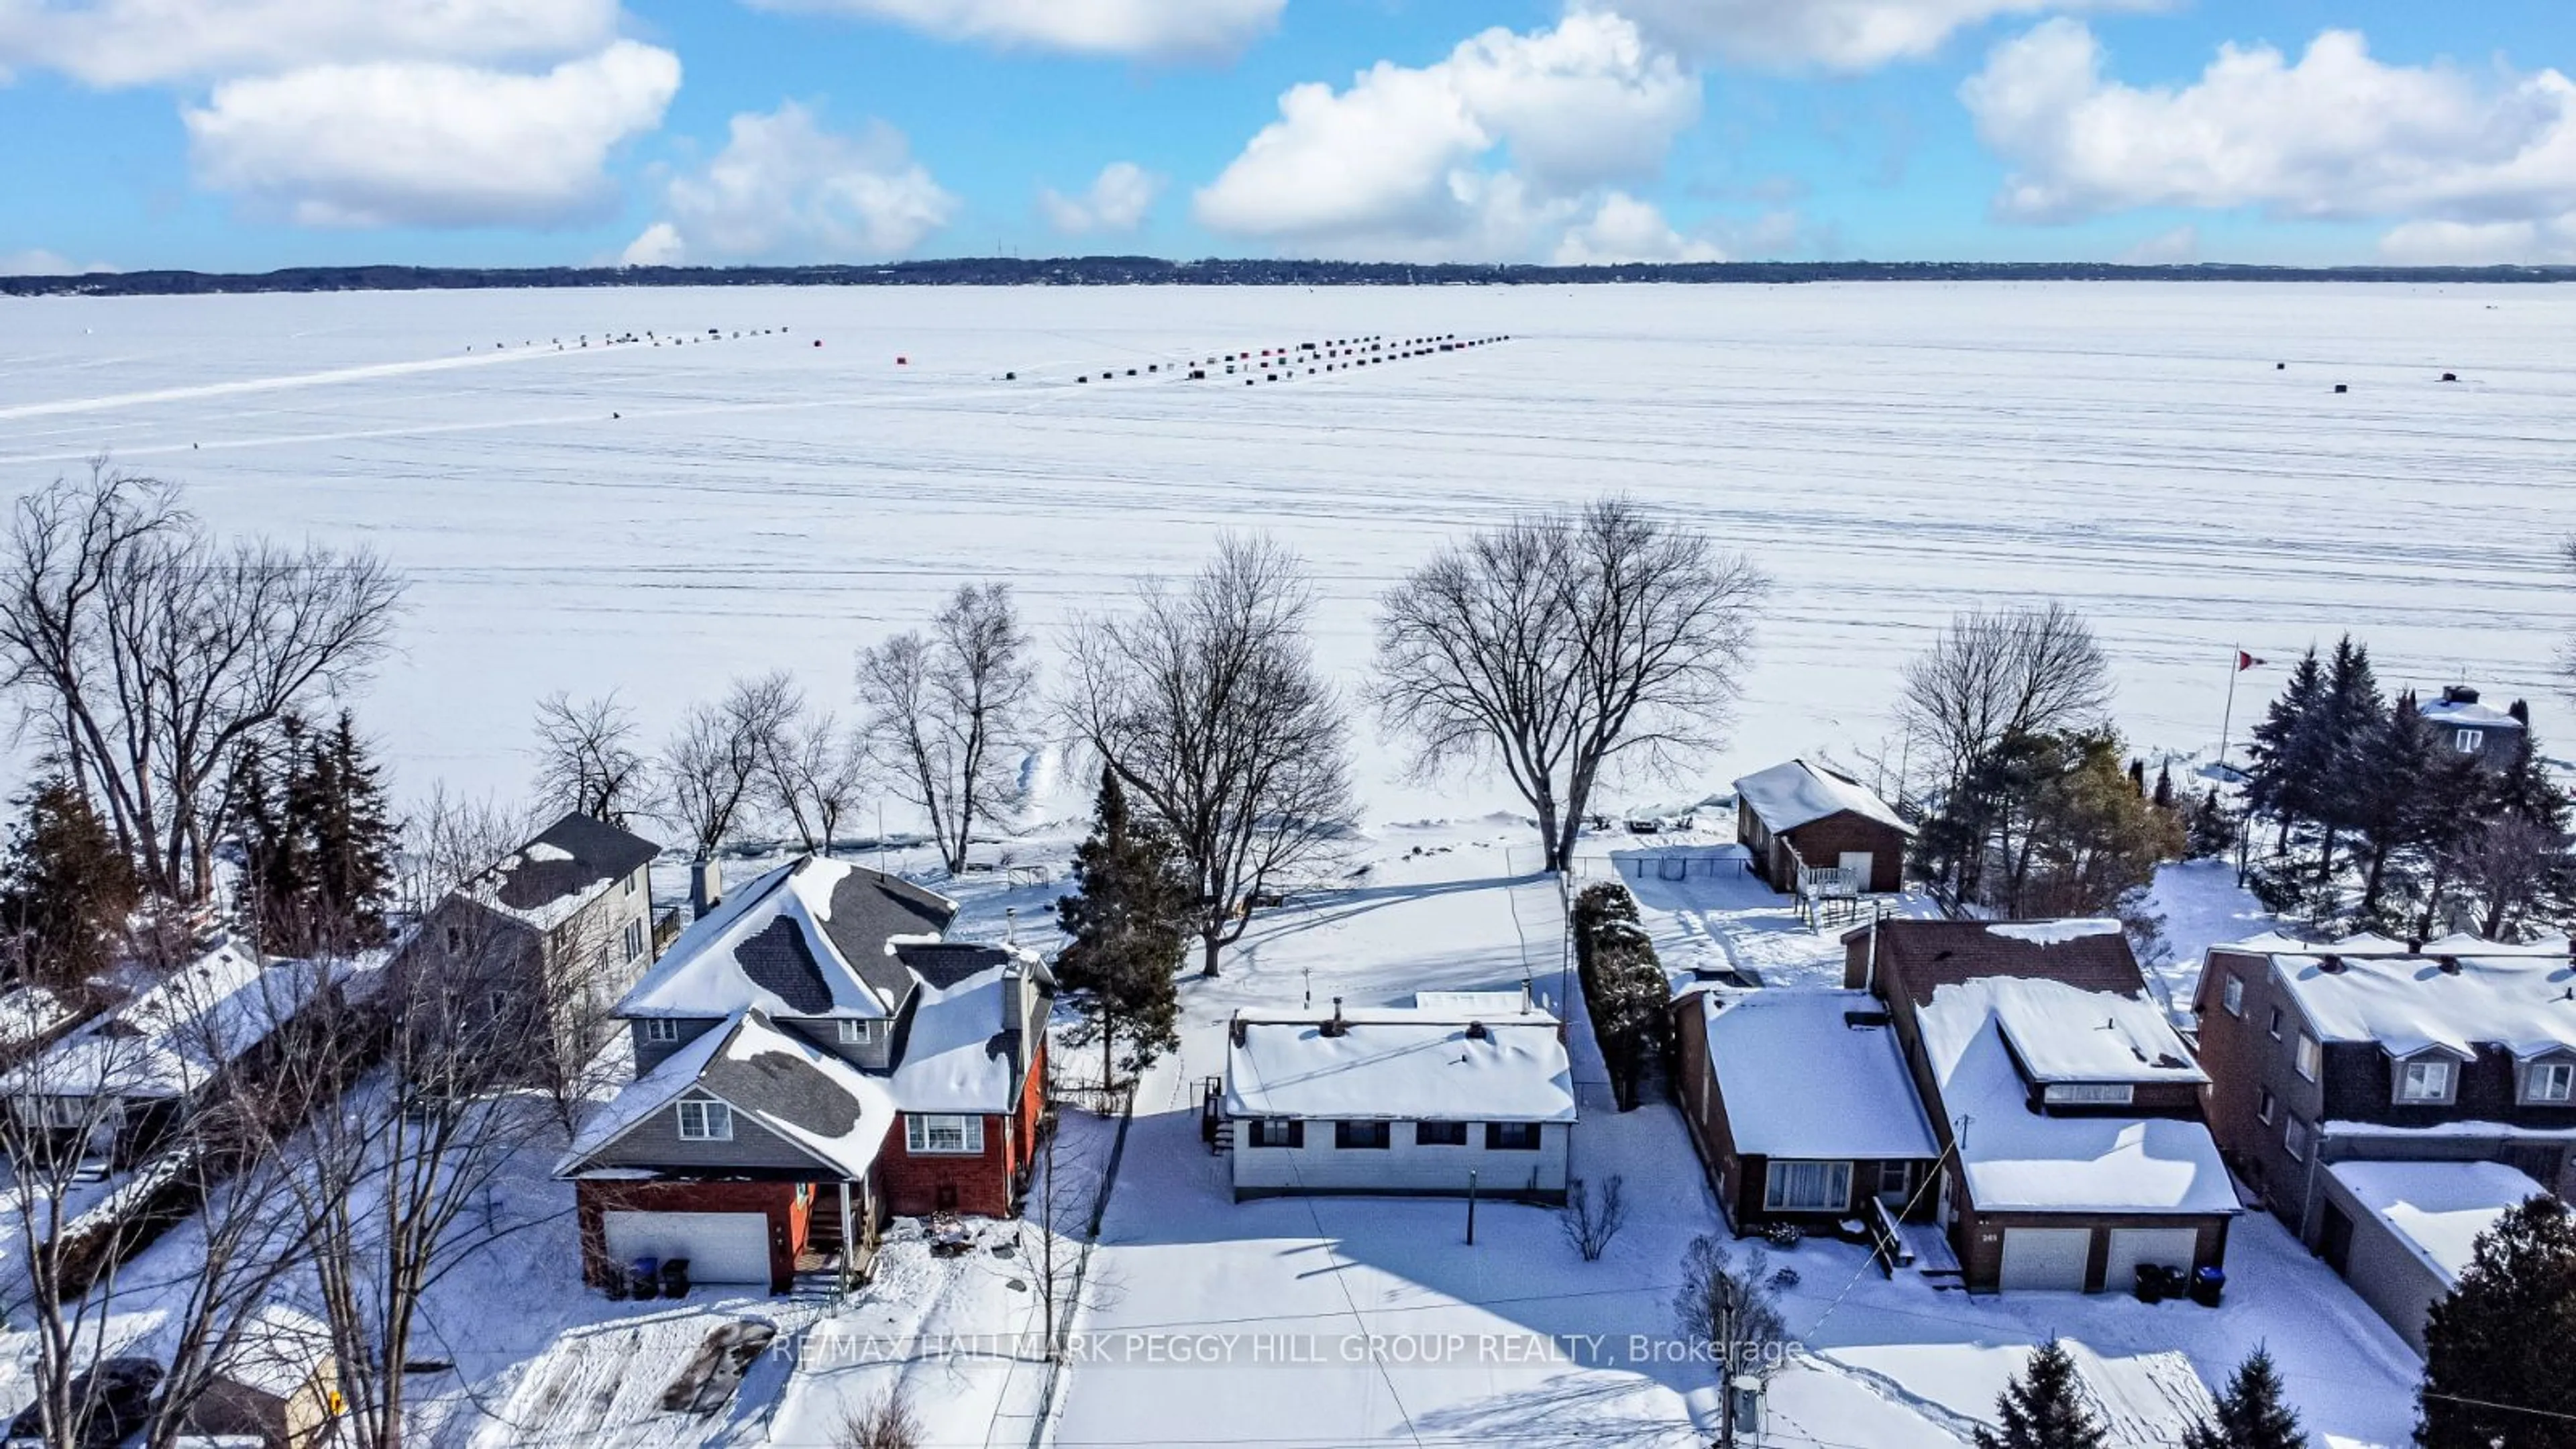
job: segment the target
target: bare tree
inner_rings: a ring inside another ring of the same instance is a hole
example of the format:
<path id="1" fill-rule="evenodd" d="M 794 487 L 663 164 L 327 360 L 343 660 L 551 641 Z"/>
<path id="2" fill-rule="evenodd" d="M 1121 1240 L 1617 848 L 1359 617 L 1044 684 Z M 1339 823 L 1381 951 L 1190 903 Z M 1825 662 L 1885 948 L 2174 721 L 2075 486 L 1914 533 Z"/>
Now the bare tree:
<path id="1" fill-rule="evenodd" d="M 2566 895 L 2576 880 L 2576 864 L 2571 864 L 2569 835 L 2513 815 L 2499 815 L 2471 831 L 2446 862 L 2459 887 L 2477 902 L 2477 933 L 2491 940 L 2506 940 L 2538 908 Z"/>
<path id="2" fill-rule="evenodd" d="M 578 812 L 623 828 L 641 805 L 650 786 L 648 763 L 637 747 L 638 728 L 633 714 L 614 693 L 577 702 L 561 690 L 538 702 L 536 717 L 537 792 L 549 806 Z"/>
<path id="3" fill-rule="evenodd" d="M 76 782 L 103 800 L 120 845 L 136 858 L 153 894 L 192 904 L 211 891 L 219 796 L 235 750 L 320 692 L 355 686 L 386 651 L 404 587 L 401 577 L 368 550 L 343 553 L 313 543 L 294 549 L 262 539 L 220 544 L 182 507 L 174 486 L 109 471 L 102 462 L 85 484 L 62 481 L 20 499 L 0 567 L 0 680 L 17 696 L 24 728 L 64 761 Z"/>
<path id="4" fill-rule="evenodd" d="M 766 770 L 781 737 L 805 705 L 790 675 L 780 671 L 755 679 L 736 679 L 721 702 L 693 705 L 670 740 L 659 765 L 662 819 L 688 833 L 696 860 L 707 861 L 734 832 L 746 811 L 757 807 Z"/>
<path id="5" fill-rule="evenodd" d="M 1389 729 L 1415 742 L 1417 771 L 1428 775 L 1462 759 L 1495 759 L 1536 815 L 1548 871 L 1565 869 L 1593 791 L 1612 762 L 1631 757 L 1652 771 L 1665 769 L 1719 743 L 1736 698 L 1766 580 L 1746 559 L 1718 551 L 1705 535 L 1659 522 L 1631 500 L 1615 497 L 1503 526 L 1443 551 L 1384 597 L 1379 612 L 1374 700 Z"/>
<path id="6" fill-rule="evenodd" d="M 1715 1363 L 1721 1392 L 1720 1446 L 1737 1443 L 1735 1378 L 1748 1375 L 1765 1378 L 1777 1368 L 1788 1343 L 1787 1328 L 1771 1284 L 1767 1255 L 1757 1245 L 1739 1262 L 1725 1240 L 1706 1234 L 1695 1237 L 1686 1251 L 1674 1307 L 1678 1327 L 1702 1362 Z"/>
<path id="7" fill-rule="evenodd" d="M 858 694 L 868 713 L 863 727 L 871 751 L 887 769 L 899 794 L 926 814 L 949 872 L 963 871 L 974 828 L 1013 809 L 1021 797 L 1019 760 L 1027 744 L 1027 715 L 1036 698 L 1036 670 L 1028 658 L 1030 642 L 1005 583 L 961 586 L 935 618 L 928 636 L 908 631 L 860 653 L 856 670 Z"/>
<path id="8" fill-rule="evenodd" d="M 1584 1261 L 1598 1261 L 1624 1226 L 1626 1215 L 1623 1177 L 1615 1174 L 1608 1178 L 1599 1197 L 1593 1197 L 1587 1182 L 1579 1178 L 1568 1181 L 1566 1199 L 1560 1211 L 1560 1227 L 1568 1243 L 1576 1249 Z"/>
<path id="9" fill-rule="evenodd" d="M 1246 932 L 1252 898 L 1333 856 L 1354 818 L 1342 705 L 1315 666 L 1305 629 L 1312 596 L 1296 557 L 1269 540 L 1229 537 L 1206 569 L 1181 588 L 1145 583 L 1131 616 L 1085 621 L 1075 632 L 1065 713 L 1072 730 L 1115 771 L 1153 821 L 1168 834 L 1195 882 L 1194 928 L 1203 945 L 1203 975 L 1218 975 L 1219 953 Z"/>
<path id="10" fill-rule="evenodd" d="M 2077 728 L 2097 722 L 2107 709 L 2111 693 L 2107 662 L 2085 619 L 2060 601 L 1991 614 L 1979 610 L 1958 614 L 1931 650 L 1906 664 L 1897 712 L 1911 734 L 1924 742 L 1945 790 L 1953 790 L 2008 738 Z"/>
<path id="11" fill-rule="evenodd" d="M 832 710 L 799 711 L 771 742 L 765 764 L 769 803 L 790 824 L 805 851 L 829 856 L 842 821 L 857 802 L 867 774 L 865 753 L 855 735 L 845 730 Z"/>

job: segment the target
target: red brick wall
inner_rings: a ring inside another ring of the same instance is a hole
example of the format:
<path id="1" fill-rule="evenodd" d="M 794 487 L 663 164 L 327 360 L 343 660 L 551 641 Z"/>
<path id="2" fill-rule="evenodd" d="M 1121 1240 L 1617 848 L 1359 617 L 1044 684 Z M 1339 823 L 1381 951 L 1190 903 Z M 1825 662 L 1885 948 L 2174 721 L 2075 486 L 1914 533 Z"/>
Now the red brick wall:
<path id="1" fill-rule="evenodd" d="M 1838 866 L 1841 852 L 1872 852 L 1872 877 L 1865 888 L 1874 893 L 1891 893 L 1902 889 L 1904 860 L 1908 839 L 1901 831 L 1846 811 L 1784 833 L 1808 866 L 1822 868 Z M 1794 868 L 1789 868 L 1784 884 L 1794 886 Z"/>
<path id="2" fill-rule="evenodd" d="M 771 1291 L 786 1292 L 792 1285 L 796 1258 L 806 1244 L 810 1204 L 801 1207 L 795 1200 L 799 1184 L 790 1182 L 579 1179 L 576 1183 L 576 1205 L 585 1283 L 602 1287 L 610 1272 L 624 1269 L 607 1256 L 603 1213 L 613 1210 L 716 1213 L 760 1212 L 770 1219 Z"/>
<path id="3" fill-rule="evenodd" d="M 899 1120 L 879 1159 L 879 1173 L 889 1211 L 898 1216 L 916 1216 L 942 1210 L 995 1218 L 1011 1216 L 1032 1161 L 1045 1103 L 1044 1049 L 1041 1045 L 1012 1115 L 985 1114 L 983 1152 L 979 1155 L 909 1154 L 905 1128 Z M 953 1195 L 953 1200 L 942 1203 L 943 1188 Z"/>

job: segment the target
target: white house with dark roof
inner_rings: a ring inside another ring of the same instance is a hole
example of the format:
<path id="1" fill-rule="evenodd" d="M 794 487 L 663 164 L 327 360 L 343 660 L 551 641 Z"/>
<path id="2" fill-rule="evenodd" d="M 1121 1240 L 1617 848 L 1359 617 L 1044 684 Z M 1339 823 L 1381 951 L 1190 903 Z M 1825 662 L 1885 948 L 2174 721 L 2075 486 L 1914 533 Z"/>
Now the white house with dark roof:
<path id="1" fill-rule="evenodd" d="M 1398 1195 L 1479 1193 L 1554 1201 L 1565 1195 L 1571 1131 L 1579 1116 L 1561 1022 L 1521 993 L 1427 994 L 1412 1006 L 1237 1014 L 1229 1029 L 1225 1074 L 1202 1107 L 1211 1137 L 1229 1156 L 1236 1199 L 1301 1193 Z"/>
<path id="2" fill-rule="evenodd" d="M 693 1277 L 716 1282 L 690 1245 L 707 1248 L 716 1274 L 751 1274 L 783 1290 L 802 1259 L 852 1250 L 884 1215 L 952 1211 L 1000 1217 L 1014 1211 L 1032 1161 L 1043 1109 L 1044 1026 L 1055 982 L 1043 961 L 1013 946 L 944 941 L 956 904 L 902 878 L 810 855 L 766 873 L 731 893 L 680 935 L 616 1008 L 633 1040 L 638 1077 L 585 1126 L 557 1172 L 575 1181 L 589 1275 L 598 1282 L 632 1256 L 690 1257 Z"/>

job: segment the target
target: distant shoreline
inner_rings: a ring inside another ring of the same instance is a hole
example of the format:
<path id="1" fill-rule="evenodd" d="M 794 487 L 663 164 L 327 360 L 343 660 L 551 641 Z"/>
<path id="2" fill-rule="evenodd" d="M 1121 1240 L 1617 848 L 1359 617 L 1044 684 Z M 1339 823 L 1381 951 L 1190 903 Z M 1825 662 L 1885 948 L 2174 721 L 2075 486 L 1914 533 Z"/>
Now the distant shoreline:
<path id="1" fill-rule="evenodd" d="M 1767 285 L 1846 282 L 2072 281 L 2541 284 L 2576 281 L 2576 266 L 2302 268 L 2227 264 L 2134 266 L 2102 263 L 1683 263 L 1578 267 L 1244 260 L 1170 261 L 1142 256 L 1068 259 L 966 258 L 865 265 L 706 267 L 591 267 L 501 268 L 379 266 L 304 267 L 252 274 L 169 270 L 0 278 L 0 296 L 157 296 L 324 292 L 642 287 L 809 286 L 1499 286 L 1628 284 Z"/>

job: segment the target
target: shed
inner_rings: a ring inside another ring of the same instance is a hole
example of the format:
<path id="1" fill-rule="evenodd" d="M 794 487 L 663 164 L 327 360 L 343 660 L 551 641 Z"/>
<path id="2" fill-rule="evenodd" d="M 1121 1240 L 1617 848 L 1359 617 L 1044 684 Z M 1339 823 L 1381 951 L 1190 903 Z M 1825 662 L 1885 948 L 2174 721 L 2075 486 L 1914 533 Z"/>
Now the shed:
<path id="1" fill-rule="evenodd" d="M 2526 1174 L 2496 1162 L 2354 1161 L 2334 1163 L 2325 1173 L 2321 1256 L 2421 1354 L 2429 1308 L 2449 1295 L 2473 1260 L 2475 1239 L 2511 1209 L 2546 1190 Z"/>
<path id="2" fill-rule="evenodd" d="M 1802 758 L 1736 780 L 1739 840 L 1752 856 L 1754 872 L 1777 890 L 1788 892 L 1798 888 L 1800 868 L 1846 870 L 1859 891 L 1887 894 L 1902 889 L 1904 861 L 1914 831 L 1888 802 L 1850 777 Z"/>
<path id="3" fill-rule="evenodd" d="M 235 1328 L 233 1340 L 219 1357 L 213 1381 L 187 1420 L 190 1434 L 255 1443 L 267 1449 L 316 1449 L 328 1441 L 330 1426 L 343 1410 L 330 1332 L 320 1320 L 283 1304 L 265 1303 L 251 1310 Z"/>

